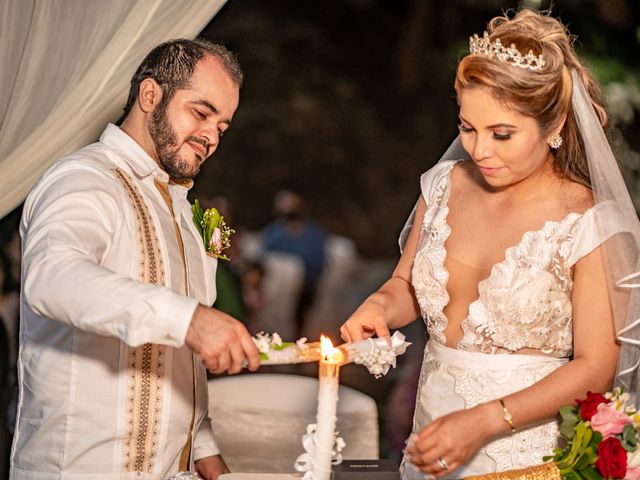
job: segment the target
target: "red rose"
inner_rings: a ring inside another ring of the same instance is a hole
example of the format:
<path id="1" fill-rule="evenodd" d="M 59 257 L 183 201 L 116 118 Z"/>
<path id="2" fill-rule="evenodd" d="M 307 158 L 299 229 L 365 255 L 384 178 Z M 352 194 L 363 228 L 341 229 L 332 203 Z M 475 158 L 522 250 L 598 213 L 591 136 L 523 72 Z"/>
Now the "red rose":
<path id="1" fill-rule="evenodd" d="M 597 451 L 598 457 L 595 466 L 602 476 L 606 479 L 623 479 L 627 472 L 627 455 L 619 440 L 614 437 L 608 437 L 599 444 Z"/>
<path id="2" fill-rule="evenodd" d="M 590 421 L 592 416 L 597 412 L 597 407 L 602 403 L 610 403 L 610 400 L 606 398 L 601 394 L 588 391 L 586 399 L 581 401 L 576 399 L 576 401 L 580 409 L 580 414 L 581 418 L 585 421 Z"/>

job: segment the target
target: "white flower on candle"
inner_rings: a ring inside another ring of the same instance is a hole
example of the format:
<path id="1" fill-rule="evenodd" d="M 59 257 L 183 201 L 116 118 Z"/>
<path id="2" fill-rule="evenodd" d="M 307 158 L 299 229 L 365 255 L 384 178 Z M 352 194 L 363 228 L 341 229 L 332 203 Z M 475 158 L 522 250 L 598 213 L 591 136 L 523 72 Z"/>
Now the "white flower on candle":
<path id="1" fill-rule="evenodd" d="M 260 353 L 268 353 L 271 347 L 271 340 L 268 334 L 263 333 L 265 332 L 259 332 L 253 339 Z"/>

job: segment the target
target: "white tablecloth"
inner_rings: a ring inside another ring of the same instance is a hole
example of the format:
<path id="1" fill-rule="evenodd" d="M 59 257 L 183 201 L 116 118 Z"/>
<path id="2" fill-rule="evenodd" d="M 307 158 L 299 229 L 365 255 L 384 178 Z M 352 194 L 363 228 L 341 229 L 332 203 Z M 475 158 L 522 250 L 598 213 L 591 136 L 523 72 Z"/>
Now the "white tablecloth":
<path id="1" fill-rule="evenodd" d="M 219 480 L 300 480 L 304 474 L 289 474 L 267 473 L 231 473 L 229 474 L 224 474 L 219 477 Z"/>

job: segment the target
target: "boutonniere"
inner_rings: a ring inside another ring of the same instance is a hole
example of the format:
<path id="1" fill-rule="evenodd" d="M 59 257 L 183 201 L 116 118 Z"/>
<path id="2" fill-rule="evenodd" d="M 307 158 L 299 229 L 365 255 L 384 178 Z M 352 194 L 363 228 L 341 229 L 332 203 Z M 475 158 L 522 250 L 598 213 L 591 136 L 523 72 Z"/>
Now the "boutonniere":
<path id="1" fill-rule="evenodd" d="M 191 208 L 193 216 L 193 220 L 202 238 L 205 250 L 208 255 L 217 259 L 230 260 L 228 256 L 222 254 L 223 251 L 229 248 L 231 244 L 230 238 L 235 232 L 235 230 L 227 226 L 223 217 L 216 208 L 210 208 L 203 211 L 197 198 Z"/>

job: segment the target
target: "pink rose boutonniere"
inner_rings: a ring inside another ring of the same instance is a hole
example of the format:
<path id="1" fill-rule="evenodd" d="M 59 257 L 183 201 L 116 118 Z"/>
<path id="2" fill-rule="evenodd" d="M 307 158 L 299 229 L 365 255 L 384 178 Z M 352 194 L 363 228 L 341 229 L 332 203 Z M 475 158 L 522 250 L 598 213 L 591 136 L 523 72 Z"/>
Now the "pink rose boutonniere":
<path id="1" fill-rule="evenodd" d="M 222 215 L 214 207 L 203 211 L 197 198 L 191 208 L 194 223 L 202 238 L 205 250 L 208 255 L 217 259 L 230 260 L 230 258 L 222 253 L 231 246 L 230 238 L 236 231 L 227 226 Z"/>

